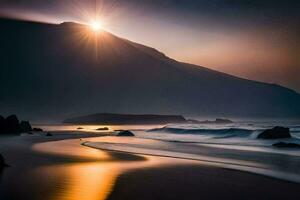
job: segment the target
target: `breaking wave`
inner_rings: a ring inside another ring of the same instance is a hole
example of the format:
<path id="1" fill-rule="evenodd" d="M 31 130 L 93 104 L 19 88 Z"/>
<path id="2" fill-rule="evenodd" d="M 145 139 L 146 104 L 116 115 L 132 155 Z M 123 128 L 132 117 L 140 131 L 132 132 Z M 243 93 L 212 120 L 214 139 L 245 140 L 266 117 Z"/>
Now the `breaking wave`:
<path id="1" fill-rule="evenodd" d="M 164 128 L 160 128 L 148 130 L 148 132 L 170 133 L 175 134 L 194 134 L 199 135 L 203 134 L 204 135 L 209 134 L 218 136 L 223 138 L 230 137 L 235 137 L 233 136 L 242 137 L 247 137 L 257 131 L 254 130 L 238 128 L 232 128 L 212 129 L 206 129 L 196 128 L 198 129 L 193 128 L 187 129 L 189 128 L 184 128 L 166 127 L 162 127 Z"/>

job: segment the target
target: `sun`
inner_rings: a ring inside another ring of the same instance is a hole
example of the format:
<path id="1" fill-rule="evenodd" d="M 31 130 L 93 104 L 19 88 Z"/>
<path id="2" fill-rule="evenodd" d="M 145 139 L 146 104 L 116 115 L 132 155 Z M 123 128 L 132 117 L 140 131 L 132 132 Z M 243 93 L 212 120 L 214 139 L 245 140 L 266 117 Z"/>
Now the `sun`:
<path id="1" fill-rule="evenodd" d="M 100 21 L 94 21 L 90 23 L 91 28 L 94 32 L 98 32 L 102 30 L 102 25 Z"/>

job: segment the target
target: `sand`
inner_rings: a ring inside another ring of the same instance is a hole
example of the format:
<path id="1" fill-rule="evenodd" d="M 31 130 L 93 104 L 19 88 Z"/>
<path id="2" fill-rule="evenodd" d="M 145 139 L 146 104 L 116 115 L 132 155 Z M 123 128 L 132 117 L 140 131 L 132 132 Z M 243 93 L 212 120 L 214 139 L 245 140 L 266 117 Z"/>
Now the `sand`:
<path id="1" fill-rule="evenodd" d="M 4 169 L 0 178 L 0 199 L 34 199 L 57 199 L 61 200 L 68 199 L 92 200 L 111 199 L 223 199 L 290 199 L 297 198 L 300 184 L 288 182 L 240 171 L 226 169 L 198 161 L 194 161 L 156 156 L 146 156 L 141 154 L 123 153 L 96 149 L 80 145 L 85 141 L 94 139 L 92 137 L 106 135 L 93 133 L 69 132 L 53 132 L 54 137 L 47 137 L 42 134 L 28 136 L 1 138 L 0 145 L 0 151 L 12 167 Z"/>

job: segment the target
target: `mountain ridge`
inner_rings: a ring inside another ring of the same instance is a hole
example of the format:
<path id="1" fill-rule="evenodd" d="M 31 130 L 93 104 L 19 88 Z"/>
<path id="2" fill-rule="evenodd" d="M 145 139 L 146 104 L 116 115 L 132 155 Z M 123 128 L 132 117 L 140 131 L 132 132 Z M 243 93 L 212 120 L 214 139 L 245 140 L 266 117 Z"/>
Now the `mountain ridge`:
<path id="1" fill-rule="evenodd" d="M 188 116 L 243 117 L 300 117 L 300 95 L 294 91 L 285 87 L 241 78 L 200 66 L 176 61 L 156 49 L 121 38 L 105 31 L 100 32 L 98 36 L 85 25 L 73 23 L 65 23 L 56 25 L 31 22 L 21 22 L 14 20 L 0 19 L 0 41 L 2 45 L 0 52 L 1 57 L 0 62 L 3 72 L 0 76 L 0 88 L 2 92 L 0 99 L 0 108 L 4 114 L 16 113 L 21 116 L 29 119 L 33 118 L 64 119 L 70 116 L 79 116 L 88 113 L 104 112 L 119 113 L 136 113 L 175 114 Z"/>

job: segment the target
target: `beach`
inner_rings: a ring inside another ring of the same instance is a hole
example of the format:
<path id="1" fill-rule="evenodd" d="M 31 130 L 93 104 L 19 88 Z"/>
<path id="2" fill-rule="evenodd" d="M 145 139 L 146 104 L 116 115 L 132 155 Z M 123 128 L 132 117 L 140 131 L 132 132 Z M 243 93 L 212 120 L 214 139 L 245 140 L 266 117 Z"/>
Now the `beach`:
<path id="1" fill-rule="evenodd" d="M 130 0 L 126 1 L 100 0 L 0 0 L 0 69 L 0 200 L 217 200 L 221 199 L 240 200 L 289 200 L 300 199 L 300 61 L 298 53 L 300 49 L 300 1 L 226 0 Z"/>
<path id="2" fill-rule="evenodd" d="M 191 145 L 188 150 L 185 145 L 183 153 L 177 143 L 171 145 L 160 141 L 133 138 L 110 136 L 106 133 L 93 133 L 74 131 L 66 131 L 64 132 L 51 132 L 54 137 L 46 137 L 44 133 L 37 133 L 33 135 L 11 136 L 2 138 L 0 149 L 10 167 L 6 168 L 2 171 L 0 182 L 0 199 L 59 199 L 63 200 L 80 199 L 98 200 L 103 199 L 218 199 L 222 198 L 239 199 L 290 199 L 298 197 L 299 183 L 285 180 L 261 173 L 252 172 L 242 168 L 247 167 L 258 169 L 266 167 L 257 164 L 256 159 L 240 161 L 233 154 L 237 154 L 241 157 L 250 157 L 233 150 L 227 150 L 227 154 L 231 156 L 230 160 L 224 151 L 218 148 L 208 147 L 197 147 L 197 151 Z M 223 158 L 219 155 L 223 152 Z"/>

